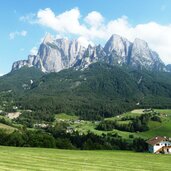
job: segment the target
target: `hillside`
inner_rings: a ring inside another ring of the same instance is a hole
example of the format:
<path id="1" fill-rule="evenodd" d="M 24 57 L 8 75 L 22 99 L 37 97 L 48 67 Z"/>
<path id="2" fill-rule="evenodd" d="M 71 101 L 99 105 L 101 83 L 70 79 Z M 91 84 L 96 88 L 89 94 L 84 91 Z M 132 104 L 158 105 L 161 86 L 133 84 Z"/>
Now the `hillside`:
<path id="1" fill-rule="evenodd" d="M 54 171 L 54 170 L 61 171 L 67 170 L 68 171 L 100 171 L 98 170 L 105 171 L 112 171 L 117 170 L 132 171 L 136 170 L 141 171 L 150 171 L 154 170 L 158 171 L 162 170 L 169 171 L 171 166 L 170 160 L 171 156 L 169 155 L 154 155 L 146 153 L 138 153 L 127 151 L 85 151 L 65 150 L 34 148 L 28 148 L 0 147 L 0 170 L 4 171 L 7 170 L 19 171 L 24 170 L 35 171 L 33 170 Z"/>
<path id="2" fill-rule="evenodd" d="M 145 114 L 144 109 L 137 109 L 132 111 L 124 113 L 122 115 L 109 118 L 105 118 L 105 121 L 114 121 L 116 122 L 112 123 L 113 125 L 117 122 L 118 125 L 123 125 L 124 127 L 125 128 L 120 127 L 116 128 L 107 128 L 107 124 L 106 125 L 106 129 L 104 130 L 97 129 L 99 124 L 103 123 L 104 121 L 99 122 L 85 121 L 77 122 L 78 118 L 74 116 L 72 116 L 64 114 L 57 114 L 56 117 L 56 122 L 60 122 L 58 121 L 63 120 L 67 123 L 69 123 L 70 127 L 77 130 L 82 133 L 88 133 L 88 131 L 90 131 L 97 135 L 108 134 L 117 134 L 128 140 L 129 139 L 130 140 L 134 138 L 139 137 L 146 139 L 146 140 L 157 135 L 171 137 L 171 131 L 170 133 L 171 125 L 171 110 L 167 109 L 154 109 L 154 113 L 155 111 L 157 116 L 161 119 L 157 120 L 151 120 L 151 119 L 146 121 L 148 128 L 148 130 L 143 130 L 142 132 L 136 131 L 132 131 L 126 130 L 128 124 L 132 122 L 135 118 L 139 117 Z M 70 121 L 74 120 L 74 122 Z"/>
<path id="3" fill-rule="evenodd" d="M 32 83 L 43 76 L 45 74 L 39 70 L 33 67 L 29 68 L 28 67 L 24 67 L 19 70 L 14 71 L 7 74 L 1 77 L 0 78 L 0 91 L 6 91 L 11 90 L 18 93 L 19 93 L 20 91 L 25 92 L 23 91 L 30 88 Z"/>
<path id="4" fill-rule="evenodd" d="M 102 117 L 107 117 L 117 115 L 135 108 L 138 102 L 140 107 L 147 107 L 166 108 L 170 106 L 171 98 L 171 74 L 159 72 L 157 73 L 144 70 L 140 71 L 135 70 L 127 68 L 115 66 L 111 66 L 106 64 L 98 63 L 90 65 L 87 69 L 83 70 L 77 70 L 72 69 L 64 70 L 58 73 L 51 73 L 42 77 L 39 81 L 35 83 L 26 98 L 32 100 L 32 95 L 34 98 L 34 104 L 36 104 L 36 98 L 41 98 L 43 103 L 43 101 L 47 102 L 42 104 L 44 108 L 50 108 L 50 104 L 44 99 L 48 98 L 51 104 L 59 106 L 53 113 L 59 113 L 63 112 L 68 113 L 72 113 L 83 116 L 83 118 L 91 118 L 92 115 L 99 115 Z"/>
<path id="5" fill-rule="evenodd" d="M 84 119 L 100 119 L 100 117 L 107 117 L 119 114 L 131 109 L 135 106 L 137 100 L 141 93 L 139 91 L 136 83 L 133 77 L 128 73 L 124 70 L 119 67 L 115 66 L 111 66 L 106 64 L 96 63 L 97 64 L 90 65 L 90 67 L 85 70 L 77 70 L 72 69 L 64 70 L 58 73 L 52 73 L 48 74 L 43 77 L 38 81 L 33 84 L 32 88 L 25 93 L 25 97 L 22 101 L 22 105 L 29 109 L 38 110 L 42 109 L 52 113 L 60 113 L 62 112 L 79 115 Z"/>
<path id="6" fill-rule="evenodd" d="M 62 113 L 75 114 L 79 116 L 83 119 L 99 120 L 101 118 L 114 116 L 131 110 L 138 107 L 143 108 L 166 108 L 171 107 L 171 73 L 163 72 L 155 72 L 144 70 L 137 70 L 125 67 L 113 66 L 102 63 L 97 63 L 90 65 L 86 70 L 76 70 L 73 68 L 68 69 L 55 73 L 44 74 L 35 68 L 22 68 L 19 70 L 14 71 L 5 76 L 1 77 L 0 87 L 0 91 L 8 90 L 12 90 L 16 93 L 15 97 L 16 105 L 22 107 L 22 109 L 30 109 L 34 111 L 43 111 L 47 113 Z"/>

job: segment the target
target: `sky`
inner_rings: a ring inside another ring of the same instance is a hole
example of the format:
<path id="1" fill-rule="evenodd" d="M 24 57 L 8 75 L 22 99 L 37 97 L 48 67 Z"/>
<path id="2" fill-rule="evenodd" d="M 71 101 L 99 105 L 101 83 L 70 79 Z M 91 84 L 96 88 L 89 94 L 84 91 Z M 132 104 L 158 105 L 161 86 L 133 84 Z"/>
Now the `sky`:
<path id="1" fill-rule="evenodd" d="M 67 37 L 71 39 L 77 39 L 82 42 L 86 46 L 89 44 L 105 44 L 112 34 L 118 34 L 133 42 L 136 37 L 147 41 L 151 49 L 155 50 L 158 53 L 165 64 L 171 63 L 171 0 L 0 0 L 0 47 L 0 75 L 10 72 L 12 65 L 14 61 L 26 59 L 29 54 L 36 54 L 43 37 L 48 33 L 52 34 L 55 38 L 62 37 Z"/>

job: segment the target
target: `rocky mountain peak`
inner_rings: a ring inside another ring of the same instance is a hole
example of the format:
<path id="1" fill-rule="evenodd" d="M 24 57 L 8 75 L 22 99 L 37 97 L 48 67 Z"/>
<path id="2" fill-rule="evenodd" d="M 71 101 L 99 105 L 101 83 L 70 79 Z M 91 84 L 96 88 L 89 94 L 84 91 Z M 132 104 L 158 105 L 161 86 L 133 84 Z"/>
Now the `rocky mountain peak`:
<path id="1" fill-rule="evenodd" d="M 45 72 L 55 72 L 72 67 L 81 68 L 83 69 L 87 67 L 92 63 L 98 62 L 102 62 L 107 63 L 111 65 L 128 65 L 135 68 L 143 68 L 151 70 L 163 70 L 165 67 L 164 63 L 161 60 L 158 54 L 150 49 L 147 43 L 143 40 L 136 38 L 133 43 L 122 37 L 116 34 L 112 35 L 103 48 L 101 45 L 95 46 L 90 45 L 86 48 L 82 45 L 80 41 L 76 40 L 70 40 L 66 38 L 54 39 L 50 34 L 46 34 L 45 38 L 39 48 L 37 55 L 29 55 L 28 60 L 17 61 L 13 65 L 12 70 L 18 69 L 24 66 L 28 66 L 29 67 L 33 66 L 40 69 Z"/>
<path id="2" fill-rule="evenodd" d="M 164 64 L 159 57 L 159 55 L 155 52 L 150 49 L 148 45 L 148 43 L 143 40 L 136 38 L 133 43 L 131 55 L 131 65 L 137 68 L 145 68 L 149 70 L 163 70 L 165 65 Z"/>
<path id="3" fill-rule="evenodd" d="M 43 42 L 44 44 L 48 43 L 52 43 L 54 40 L 51 34 L 49 33 L 47 33 L 44 38 Z"/>
<path id="4" fill-rule="evenodd" d="M 123 56 L 128 56 L 129 50 L 130 47 L 132 43 L 127 40 L 127 39 L 115 34 L 113 35 L 112 35 L 105 45 L 104 50 L 107 54 L 109 54 L 113 52 L 118 56 L 125 57 Z"/>
<path id="5" fill-rule="evenodd" d="M 171 72 L 171 64 L 168 64 L 166 67 L 167 71 L 170 72 Z"/>
<path id="6" fill-rule="evenodd" d="M 148 43 L 145 41 L 141 39 L 137 38 L 136 38 L 133 43 L 133 44 L 135 48 L 143 50 L 144 49 L 149 49 Z"/>

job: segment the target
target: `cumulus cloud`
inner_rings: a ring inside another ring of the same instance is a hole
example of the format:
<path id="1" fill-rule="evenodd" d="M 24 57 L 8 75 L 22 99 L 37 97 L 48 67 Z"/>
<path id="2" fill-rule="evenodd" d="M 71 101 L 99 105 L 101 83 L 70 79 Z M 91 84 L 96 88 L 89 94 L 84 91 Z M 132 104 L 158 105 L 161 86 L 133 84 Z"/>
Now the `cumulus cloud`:
<path id="1" fill-rule="evenodd" d="M 39 23 L 42 25 L 49 27 L 58 32 L 69 33 L 74 34 L 78 34 L 78 32 L 82 34 L 84 34 L 85 33 L 82 33 L 86 31 L 86 27 L 82 26 L 79 21 L 80 16 L 80 12 L 79 12 L 78 8 L 75 8 L 69 11 L 67 11 L 59 15 L 55 16 L 54 12 L 51 9 L 47 8 L 44 10 L 39 10 L 37 14 L 38 22 Z"/>
<path id="2" fill-rule="evenodd" d="M 33 24 L 37 23 L 35 16 L 36 18 L 36 14 L 32 13 L 30 13 L 24 16 L 21 16 L 19 19 L 20 21 L 27 22 L 31 24 Z"/>
<path id="3" fill-rule="evenodd" d="M 85 37 L 81 36 L 77 39 L 84 47 L 88 47 L 88 45 L 90 45 L 94 46 L 94 43 L 91 41 L 86 39 Z"/>
<path id="4" fill-rule="evenodd" d="M 30 51 L 30 55 L 37 55 L 38 49 L 37 47 L 33 47 Z"/>
<path id="5" fill-rule="evenodd" d="M 16 38 L 14 37 L 20 36 L 25 37 L 27 35 L 27 31 L 26 30 L 22 30 L 24 31 L 18 32 L 19 31 L 9 33 L 9 37 L 11 41 L 12 40 Z"/>
<path id="6" fill-rule="evenodd" d="M 142 23 L 132 26 L 129 20 L 126 16 L 122 16 L 119 18 L 114 19 L 107 22 L 102 14 L 96 11 L 93 11 L 87 14 L 87 16 L 82 16 L 78 8 L 74 8 L 68 11 L 66 11 L 60 14 L 56 14 L 49 8 L 45 8 L 47 9 L 42 9 L 38 11 L 35 15 L 35 20 L 34 22 L 38 24 L 52 29 L 57 32 L 58 35 L 64 35 L 69 37 L 74 36 L 72 37 L 78 36 L 80 41 L 81 41 L 85 44 L 92 42 L 98 43 L 99 42 L 106 42 L 112 34 L 118 34 L 126 38 L 131 41 L 138 37 L 148 42 L 150 48 L 158 52 L 162 59 L 166 63 L 171 63 L 171 52 L 170 48 L 171 42 L 171 25 L 162 25 L 153 21 L 146 23 Z"/>
<path id="7" fill-rule="evenodd" d="M 103 16 L 98 12 L 97 11 L 93 11 L 89 13 L 85 18 L 85 22 L 91 26 L 92 27 L 96 27 L 96 28 L 102 25 L 104 20 Z"/>

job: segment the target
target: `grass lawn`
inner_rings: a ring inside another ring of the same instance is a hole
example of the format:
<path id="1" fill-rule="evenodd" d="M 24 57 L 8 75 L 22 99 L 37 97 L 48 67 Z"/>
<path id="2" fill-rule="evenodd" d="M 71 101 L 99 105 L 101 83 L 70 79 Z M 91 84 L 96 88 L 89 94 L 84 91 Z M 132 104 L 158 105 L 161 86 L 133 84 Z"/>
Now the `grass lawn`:
<path id="1" fill-rule="evenodd" d="M 171 155 L 157 155 L 145 153 L 138 153 L 127 151 L 86 151 L 64 150 L 53 149 L 33 148 L 27 148 L 5 147 L 0 146 L 0 170 L 3 171 L 155 171 L 159 171 L 163 170 L 166 171 L 170 171 L 171 165 Z"/>
<path id="2" fill-rule="evenodd" d="M 0 129 L 4 129 L 8 131 L 8 132 L 12 132 L 17 129 L 15 128 L 10 126 L 0 123 Z"/>
<path id="3" fill-rule="evenodd" d="M 156 136 L 166 136 L 171 137 L 171 110 L 167 109 L 164 110 L 160 109 L 159 109 L 154 110 L 157 111 L 161 113 L 161 114 L 165 116 L 163 119 L 162 123 L 156 122 L 154 122 L 150 121 L 149 124 L 150 130 L 145 132 L 139 133 L 137 134 L 143 137 L 147 137 L 150 138 Z"/>
<path id="4" fill-rule="evenodd" d="M 61 114 L 56 114 L 55 117 L 57 121 L 59 119 L 64 120 L 77 120 L 80 118 L 78 116 L 65 114 L 66 113 L 59 113 Z"/>

